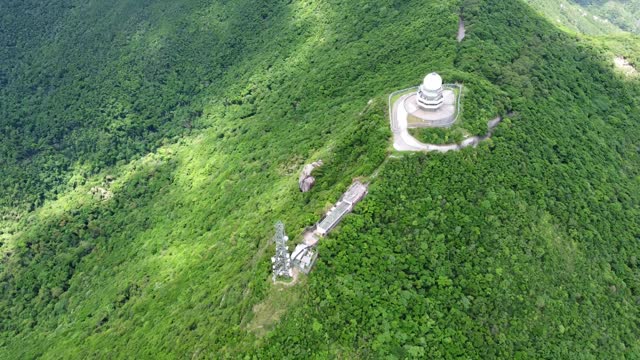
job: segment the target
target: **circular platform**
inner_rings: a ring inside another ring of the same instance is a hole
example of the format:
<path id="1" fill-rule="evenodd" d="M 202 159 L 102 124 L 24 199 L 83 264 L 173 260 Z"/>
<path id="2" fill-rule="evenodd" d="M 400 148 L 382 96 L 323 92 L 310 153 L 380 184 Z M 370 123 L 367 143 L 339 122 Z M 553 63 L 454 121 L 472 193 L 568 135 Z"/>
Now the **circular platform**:
<path id="1" fill-rule="evenodd" d="M 436 111 L 430 111 L 422 109 L 418 104 L 417 99 L 417 94 L 412 94 L 406 98 L 403 105 L 408 115 L 408 127 L 449 127 L 456 121 L 456 101 L 454 92 L 451 90 L 443 90 L 444 104 Z"/>

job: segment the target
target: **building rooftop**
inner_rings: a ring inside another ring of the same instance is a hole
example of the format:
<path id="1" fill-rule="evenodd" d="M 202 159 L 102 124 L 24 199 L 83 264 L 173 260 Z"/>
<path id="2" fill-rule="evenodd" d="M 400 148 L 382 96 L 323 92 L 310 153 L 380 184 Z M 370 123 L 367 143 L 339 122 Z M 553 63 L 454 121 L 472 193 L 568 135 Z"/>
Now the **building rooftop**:
<path id="1" fill-rule="evenodd" d="M 304 254 L 310 247 L 310 246 L 303 244 L 298 244 L 293 252 L 292 251 L 291 258 L 293 260 L 301 260 L 305 254 Z"/>
<path id="2" fill-rule="evenodd" d="M 353 204 L 357 202 L 366 194 L 367 190 L 366 186 L 359 182 L 355 182 L 355 183 L 351 185 L 349 189 L 347 190 L 343 196 L 342 201 L 349 202 L 347 203 Z"/>
<path id="3" fill-rule="evenodd" d="M 303 244 L 298 244 L 296 248 L 292 254 L 291 258 L 293 265 L 305 273 L 309 273 L 317 257 L 317 253 L 312 246 L 310 246 Z"/>
<path id="4" fill-rule="evenodd" d="M 331 229 L 340 221 L 343 216 L 351 210 L 351 204 L 343 201 L 338 203 L 334 209 L 328 213 L 326 217 L 318 224 L 318 229 L 322 231 L 322 230 L 327 231 Z"/>

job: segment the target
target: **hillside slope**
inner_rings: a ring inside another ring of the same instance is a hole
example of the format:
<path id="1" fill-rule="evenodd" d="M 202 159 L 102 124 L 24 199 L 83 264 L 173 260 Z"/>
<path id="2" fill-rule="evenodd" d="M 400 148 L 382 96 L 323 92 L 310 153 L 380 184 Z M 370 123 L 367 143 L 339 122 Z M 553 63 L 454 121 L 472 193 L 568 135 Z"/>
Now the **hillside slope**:
<path id="1" fill-rule="evenodd" d="M 600 35 L 617 34 L 627 32 L 640 34 L 640 1 L 636 0 L 623 1 L 617 0 L 604 1 L 600 0 L 524 0 L 546 16 L 553 23 L 564 27 L 574 32 L 590 35 Z"/>
<path id="2" fill-rule="evenodd" d="M 264 358 L 285 352 L 295 359 L 310 349 L 325 356 L 372 358 L 635 358 L 640 352 L 639 332 L 640 272 L 638 265 L 640 230 L 640 124 L 638 114 L 639 84 L 613 73 L 608 58 L 578 39 L 562 34 L 521 4 L 501 1 L 469 1 L 464 3 L 467 34 L 454 63 L 463 70 L 482 75 L 510 95 L 511 113 L 491 141 L 478 149 L 440 155 L 416 155 L 389 162 L 363 204 L 334 237 L 320 245 L 321 261 L 310 282 L 304 305 L 291 312 L 269 339 Z"/>
<path id="3" fill-rule="evenodd" d="M 636 0 L 611 0 L 607 1 L 599 0 L 576 0 L 576 2 L 584 7 L 600 18 L 607 19 L 622 29 L 633 33 L 640 34 L 640 1 Z"/>
<path id="4" fill-rule="evenodd" d="M 629 358 L 639 354 L 640 251 L 640 84 L 615 72 L 607 55 L 587 42 L 558 30 L 523 3 L 494 0 L 432 1 L 250 1 L 220 2 L 118 1 L 113 5 L 62 0 L 41 2 L 3 2 L 2 30 L 3 51 L 0 96 L 3 121 L 2 184 L 8 191 L 0 197 L 2 214 L 0 289 L 0 358 L 235 358 L 244 355 L 266 358 L 507 358 Z M 478 148 L 444 155 L 406 154 L 384 161 L 390 149 L 385 97 L 393 90 L 415 85 L 426 72 L 438 70 L 447 81 L 465 82 L 464 117 L 469 122 L 506 116 L 493 138 Z M 356 176 L 368 176 L 382 164 L 367 198 L 320 247 L 320 260 L 311 275 L 292 288 L 276 288 L 269 283 L 272 225 L 282 219 L 292 239 L 317 218 Z M 297 172 L 304 163 L 322 158 L 325 162 L 312 193 L 297 192 Z M 468 29 L 462 44 L 454 40 L 461 8 Z M 97 185 L 113 195 L 102 201 L 89 193 Z"/>

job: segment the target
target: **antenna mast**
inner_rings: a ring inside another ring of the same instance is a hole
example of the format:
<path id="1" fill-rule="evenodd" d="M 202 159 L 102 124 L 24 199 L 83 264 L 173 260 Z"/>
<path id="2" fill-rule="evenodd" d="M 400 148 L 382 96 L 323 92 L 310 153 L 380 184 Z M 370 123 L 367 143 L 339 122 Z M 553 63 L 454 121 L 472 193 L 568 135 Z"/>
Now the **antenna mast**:
<path id="1" fill-rule="evenodd" d="M 278 221 L 275 226 L 275 231 L 274 241 L 276 245 L 276 252 L 275 256 L 271 258 L 272 262 L 273 276 L 274 283 L 278 277 L 287 278 L 291 278 L 292 276 L 291 261 L 287 246 L 288 236 L 286 236 L 284 229 L 284 224 L 280 221 Z"/>

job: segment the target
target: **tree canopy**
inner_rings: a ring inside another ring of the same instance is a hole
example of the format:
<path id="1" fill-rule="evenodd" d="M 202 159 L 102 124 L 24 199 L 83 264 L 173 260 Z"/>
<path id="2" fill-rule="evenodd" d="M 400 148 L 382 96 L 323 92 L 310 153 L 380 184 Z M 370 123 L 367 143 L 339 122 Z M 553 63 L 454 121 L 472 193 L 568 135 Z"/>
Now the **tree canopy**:
<path id="1" fill-rule="evenodd" d="M 522 1 L 480 0 L 440 1 L 284 1 L 117 0 L 111 3 L 69 0 L 25 1 L 0 0 L 0 165 L 0 358 L 467 358 L 632 358 L 639 354 L 640 246 L 640 83 L 614 71 L 610 52 L 624 49 L 631 59 L 640 58 L 638 39 L 628 34 L 594 38 L 563 32 Z M 475 148 L 444 154 L 398 154 L 391 149 L 386 97 L 393 91 L 415 85 L 430 71 L 439 71 L 447 81 L 465 83 L 462 122 L 478 128 L 497 115 L 505 117 L 492 138 Z M 368 195 L 330 236 L 320 241 L 317 267 L 294 287 L 281 288 L 269 283 L 272 228 L 277 219 L 284 221 L 293 243 L 339 196 L 353 179 L 374 174 Z M 297 191 L 297 175 L 303 164 L 319 159 L 326 164 L 314 172 L 317 184 L 309 194 Z M 458 44 L 456 34 L 460 15 L 466 23 L 466 38 Z"/>

